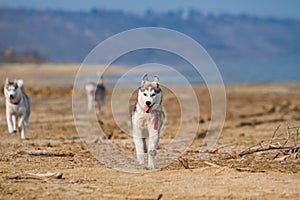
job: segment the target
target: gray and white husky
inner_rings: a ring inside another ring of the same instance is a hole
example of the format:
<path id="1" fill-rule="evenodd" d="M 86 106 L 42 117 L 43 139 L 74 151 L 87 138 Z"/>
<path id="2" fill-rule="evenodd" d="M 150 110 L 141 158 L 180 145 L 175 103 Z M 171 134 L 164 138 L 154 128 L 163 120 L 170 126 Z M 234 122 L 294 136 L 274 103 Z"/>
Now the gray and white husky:
<path id="1" fill-rule="evenodd" d="M 164 113 L 161 106 L 162 98 L 162 91 L 159 85 L 159 80 L 158 76 L 154 76 L 154 81 L 150 82 L 148 79 L 147 74 L 145 74 L 142 79 L 141 85 L 138 91 L 138 98 L 132 113 L 132 118 L 133 138 L 136 150 L 137 160 L 139 164 L 144 164 L 145 160 L 144 153 L 148 153 L 148 169 L 154 169 L 156 166 L 156 157 L 158 142 L 159 142 L 160 130 L 163 124 L 164 117 Z M 149 138 L 148 149 L 146 143 L 146 138 Z"/>
<path id="2" fill-rule="evenodd" d="M 88 110 L 91 111 L 93 110 L 94 103 L 96 100 L 98 107 L 99 112 L 100 114 L 101 110 L 105 103 L 106 91 L 103 81 L 102 75 L 97 85 L 95 82 L 89 81 L 86 83 L 85 88 L 88 100 Z"/>
<path id="3" fill-rule="evenodd" d="M 14 80 L 14 82 L 10 82 L 8 78 L 6 78 L 4 89 L 5 100 L 6 106 L 6 116 L 8 128 L 9 133 L 17 132 L 17 121 L 18 123 L 18 129 L 21 133 L 21 138 L 25 140 L 26 138 L 25 132 L 28 125 L 28 122 L 30 114 L 30 101 L 28 96 L 24 93 L 23 88 L 23 80 Z"/>

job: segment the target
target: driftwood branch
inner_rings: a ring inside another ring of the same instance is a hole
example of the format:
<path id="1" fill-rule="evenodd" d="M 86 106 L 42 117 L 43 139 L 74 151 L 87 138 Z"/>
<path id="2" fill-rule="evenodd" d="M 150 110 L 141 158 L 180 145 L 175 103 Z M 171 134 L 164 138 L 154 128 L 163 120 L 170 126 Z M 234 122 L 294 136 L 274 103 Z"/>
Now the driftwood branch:
<path id="1" fill-rule="evenodd" d="M 258 152 L 274 150 L 287 150 L 291 152 L 298 152 L 299 150 L 298 140 L 299 136 L 299 130 L 300 126 L 292 126 L 292 127 L 287 125 L 286 136 L 287 137 L 280 137 L 276 135 L 278 135 L 278 131 L 281 125 L 279 125 L 275 130 L 269 142 L 262 141 L 255 145 L 244 150 L 237 155 L 241 156 L 241 157 L 248 154 L 252 154 Z M 293 144 L 291 145 L 287 145 L 287 144 L 292 142 Z M 291 138 L 293 138 L 293 141 L 291 141 Z"/>
<path id="2" fill-rule="evenodd" d="M 290 150 L 294 151 L 299 149 L 299 147 L 291 146 L 273 146 L 271 145 L 267 147 L 264 147 L 253 149 L 250 148 L 250 149 L 243 151 L 240 153 L 239 152 L 239 156 L 241 156 L 241 157 L 245 155 L 254 153 L 259 152 L 273 150 Z"/>

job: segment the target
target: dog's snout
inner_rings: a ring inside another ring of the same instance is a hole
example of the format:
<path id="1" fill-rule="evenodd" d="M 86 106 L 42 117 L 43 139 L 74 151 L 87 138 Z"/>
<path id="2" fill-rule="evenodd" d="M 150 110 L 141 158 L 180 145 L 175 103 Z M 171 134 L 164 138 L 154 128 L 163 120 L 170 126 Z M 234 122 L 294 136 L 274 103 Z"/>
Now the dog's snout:
<path id="1" fill-rule="evenodd" d="M 14 98 L 14 95 L 12 94 L 10 94 L 10 98 Z"/>
<path id="2" fill-rule="evenodd" d="M 151 105 L 151 102 L 150 101 L 146 101 L 146 105 L 149 106 Z"/>

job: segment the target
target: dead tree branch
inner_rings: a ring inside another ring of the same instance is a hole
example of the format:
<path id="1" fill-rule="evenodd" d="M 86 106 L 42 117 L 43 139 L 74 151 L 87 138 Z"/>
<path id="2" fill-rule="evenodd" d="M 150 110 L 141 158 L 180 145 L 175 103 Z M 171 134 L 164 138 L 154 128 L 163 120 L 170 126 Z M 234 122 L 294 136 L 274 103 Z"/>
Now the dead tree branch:
<path id="1" fill-rule="evenodd" d="M 292 126 L 287 125 L 286 136 L 287 137 L 282 137 L 284 138 L 278 136 L 278 131 L 281 125 L 279 125 L 275 130 L 269 142 L 262 141 L 255 145 L 244 150 L 238 154 L 241 157 L 248 154 L 252 154 L 258 152 L 274 150 L 287 150 L 290 152 L 298 152 L 299 150 L 298 140 L 299 136 L 299 130 L 300 126 Z M 292 142 L 293 144 L 291 145 L 287 145 L 287 144 Z M 293 138 L 293 141 L 291 141 L 291 138 Z M 296 132 L 294 131 L 292 130 L 296 130 Z"/>

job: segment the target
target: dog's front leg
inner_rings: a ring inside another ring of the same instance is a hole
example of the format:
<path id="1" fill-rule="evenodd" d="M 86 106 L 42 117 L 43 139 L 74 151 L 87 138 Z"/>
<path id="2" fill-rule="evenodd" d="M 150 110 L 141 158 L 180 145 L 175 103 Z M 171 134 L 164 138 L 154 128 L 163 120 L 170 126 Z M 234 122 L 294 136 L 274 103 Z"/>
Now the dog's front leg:
<path id="1" fill-rule="evenodd" d="M 26 140 L 25 131 L 26 131 L 25 120 L 24 122 L 25 118 L 24 115 L 22 115 L 19 122 L 18 127 L 18 128 L 21 133 L 21 138 L 24 140 Z"/>
<path id="2" fill-rule="evenodd" d="M 151 169 L 155 169 L 156 165 L 156 161 L 157 147 L 159 140 L 159 132 L 156 130 L 151 130 L 151 134 L 149 134 L 149 143 L 148 160 L 148 168 Z"/>
<path id="3" fill-rule="evenodd" d="M 16 115 L 12 115 L 12 120 L 13 128 L 13 132 L 17 132 L 17 123 L 18 117 L 17 119 Z"/>
<path id="4" fill-rule="evenodd" d="M 143 164 L 145 163 L 144 152 L 144 140 L 143 140 L 141 131 L 138 128 L 134 128 L 133 133 L 133 138 L 136 150 L 137 160 L 139 164 Z"/>
<path id="5" fill-rule="evenodd" d="M 6 115 L 7 122 L 8 130 L 9 133 L 13 133 L 14 132 L 13 121 L 12 117 L 8 112 Z"/>
<path id="6" fill-rule="evenodd" d="M 88 111 L 91 112 L 93 110 L 94 100 L 93 101 L 94 96 L 90 94 L 88 94 Z"/>

